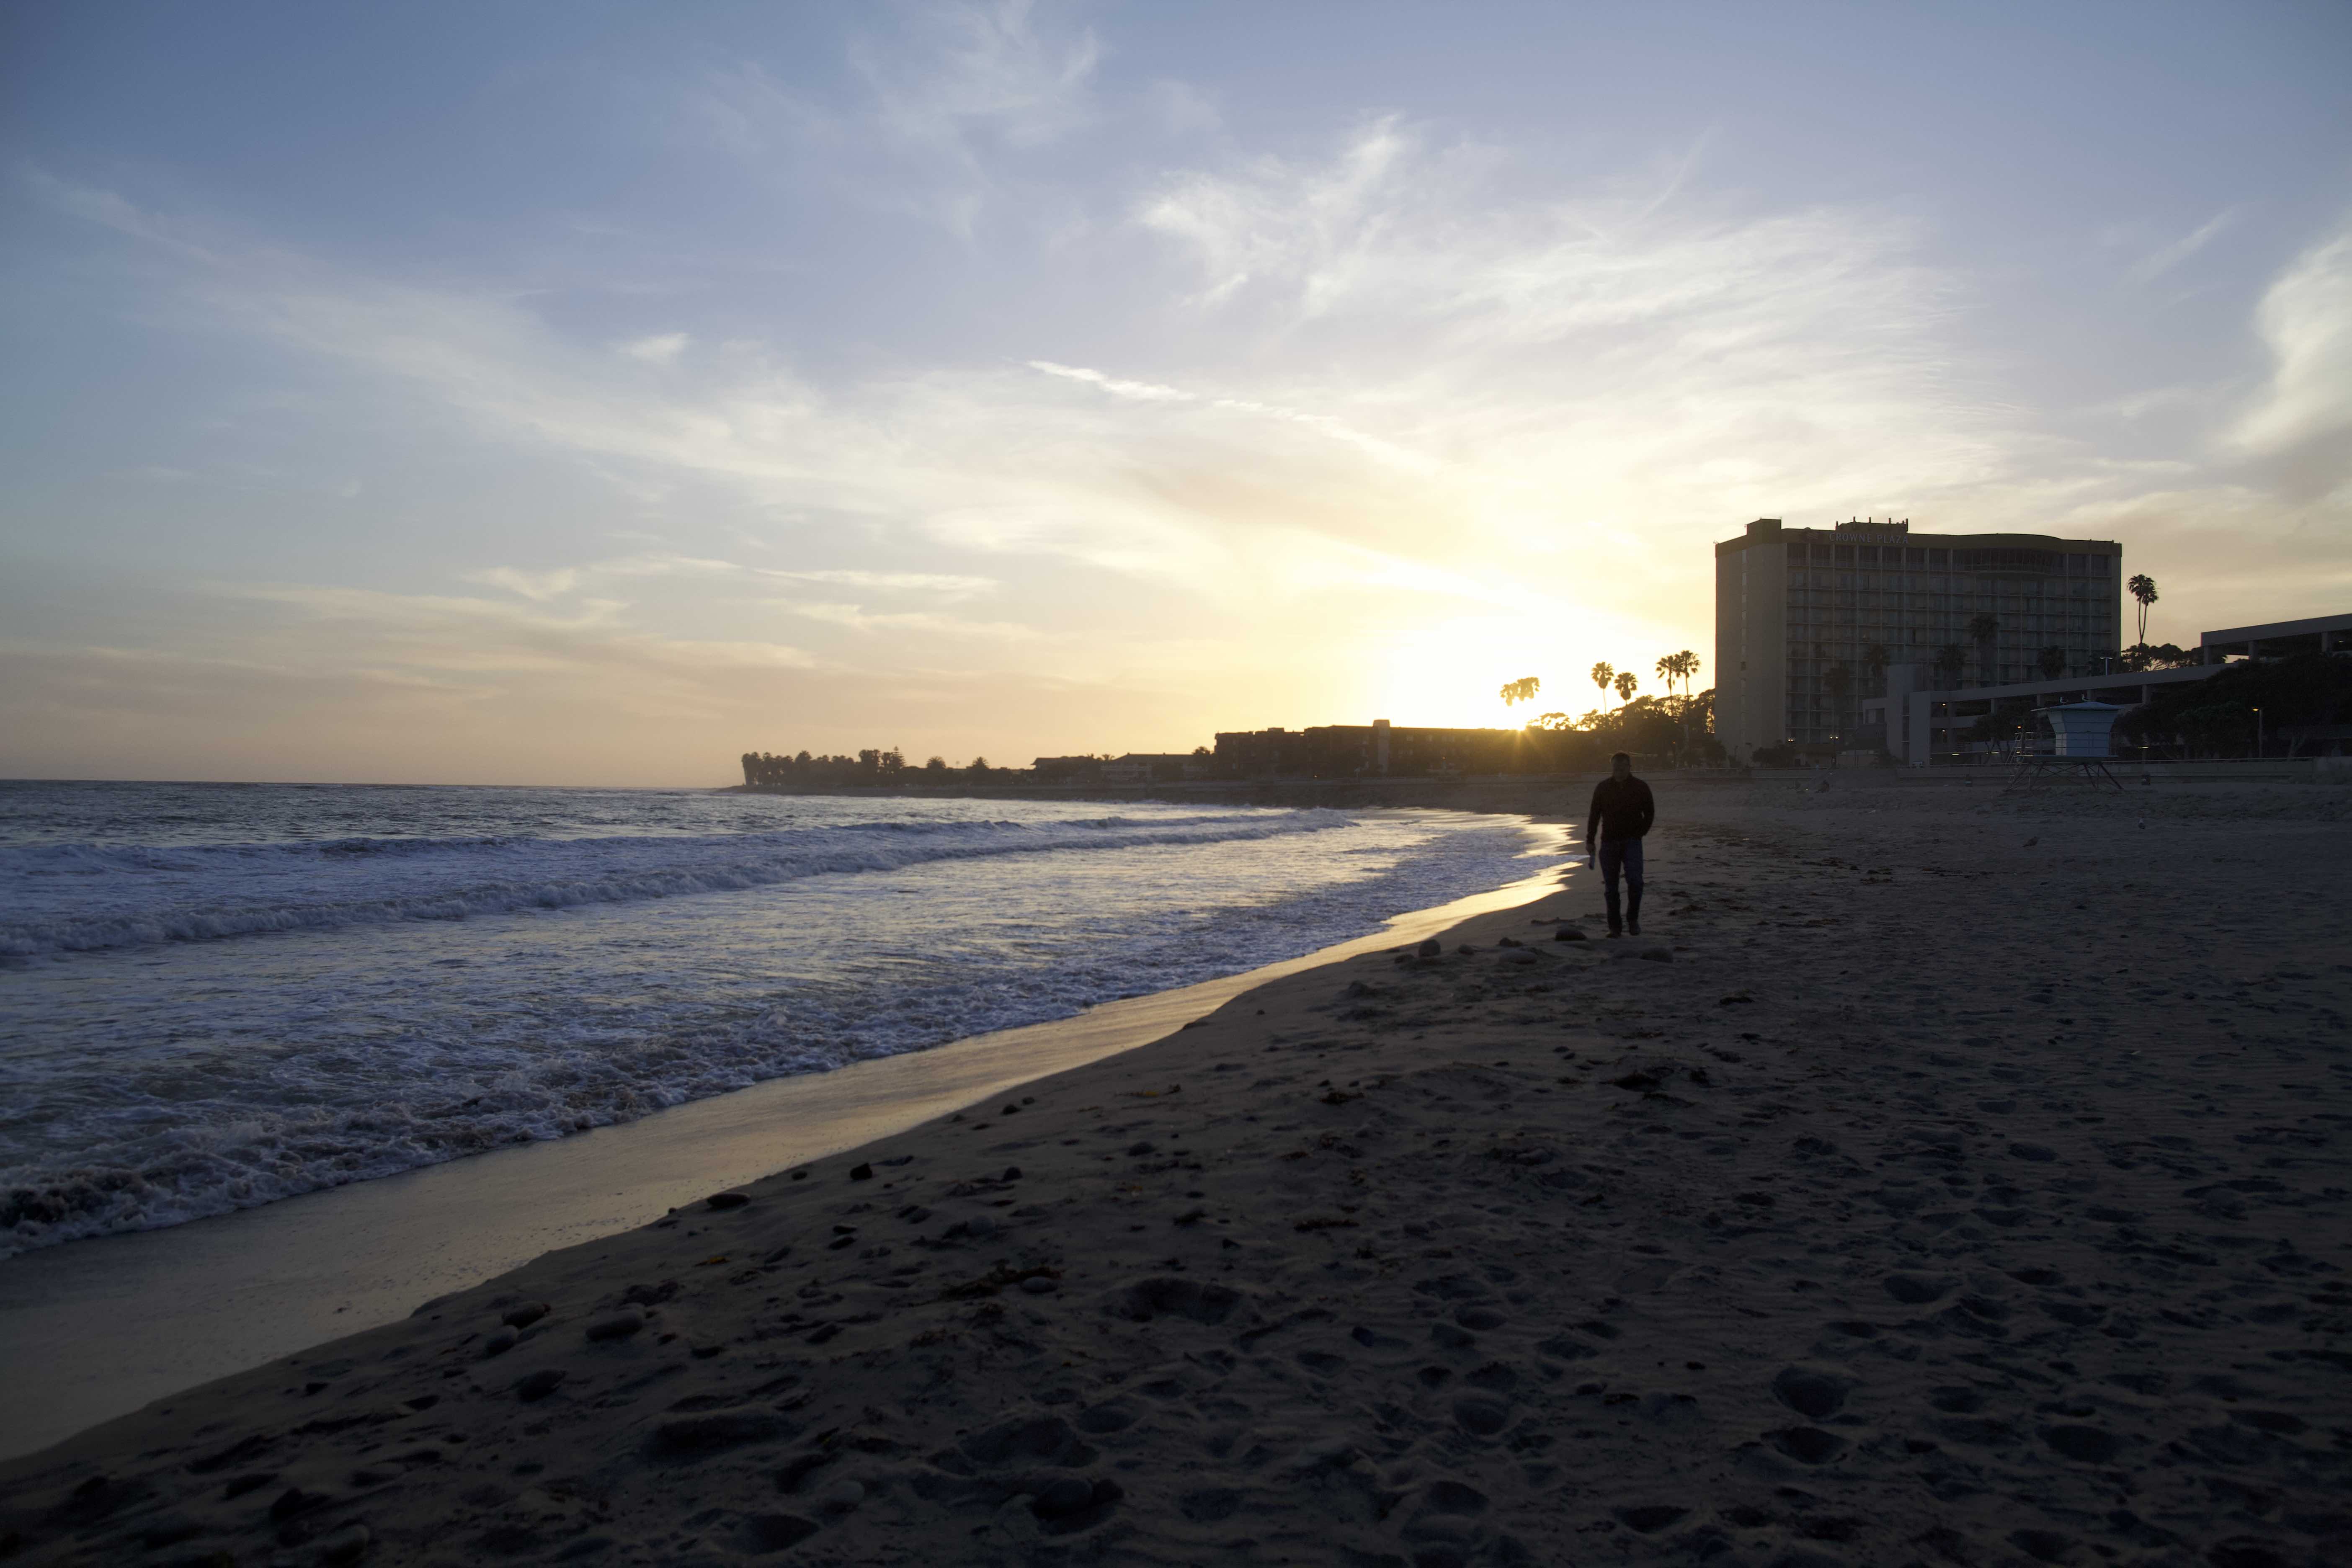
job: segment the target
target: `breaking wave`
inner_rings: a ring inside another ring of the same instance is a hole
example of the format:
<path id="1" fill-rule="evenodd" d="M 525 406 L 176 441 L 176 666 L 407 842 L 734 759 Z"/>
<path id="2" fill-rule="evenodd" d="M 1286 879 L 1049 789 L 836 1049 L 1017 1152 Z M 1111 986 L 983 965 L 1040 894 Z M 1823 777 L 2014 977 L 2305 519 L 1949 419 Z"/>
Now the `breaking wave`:
<path id="1" fill-rule="evenodd" d="M 749 889 L 823 875 L 887 871 L 939 860 L 1246 841 L 1346 827 L 1353 819 L 1338 811 L 1305 811 L 1259 816 L 1212 816 L 1138 819 L 1120 816 L 1042 822 L 867 822 L 751 834 L 552 839 L 498 837 L 457 839 L 352 838 L 312 843 L 163 847 L 75 844 L 0 847 L 0 954 L 24 956 L 413 921 L 437 921 Z"/>

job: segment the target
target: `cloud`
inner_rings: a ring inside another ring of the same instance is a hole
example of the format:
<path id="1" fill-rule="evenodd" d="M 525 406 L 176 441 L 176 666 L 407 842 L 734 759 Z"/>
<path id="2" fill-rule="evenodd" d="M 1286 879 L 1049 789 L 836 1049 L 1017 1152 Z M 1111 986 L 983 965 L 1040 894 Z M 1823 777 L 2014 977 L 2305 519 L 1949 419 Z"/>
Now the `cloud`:
<path id="1" fill-rule="evenodd" d="M 992 592 L 998 585 L 992 578 L 929 573 L 877 572 L 856 569 L 829 569 L 804 571 L 755 568 L 761 575 L 780 579 L 886 591 L 924 593 L 951 598 L 964 598 Z"/>
<path id="2" fill-rule="evenodd" d="M 2273 359 L 2272 375 L 2254 405 L 2239 419 L 2231 434 L 2240 447 L 2257 453 L 2276 453 L 2352 428 L 2352 221 L 2300 254 L 2269 287 L 2255 313 L 2255 325 Z"/>
<path id="3" fill-rule="evenodd" d="M 845 42 L 851 90 L 819 95 L 781 84 L 756 60 L 711 74 L 686 94 L 684 119 L 766 179 L 782 168 L 866 207 L 908 215 L 970 240 L 986 207 L 1021 186 L 1017 163 L 1062 142 L 1097 119 L 1092 86 L 1102 51 L 1091 29 L 1066 25 L 1060 5 L 1042 8 L 1024 0 L 939 4 L 860 13 L 866 24 Z"/>
<path id="4" fill-rule="evenodd" d="M 871 612 L 856 604 L 775 600 L 770 603 L 787 613 L 865 634 L 886 633 L 902 636 L 908 633 L 1004 643 L 1032 643 L 1066 640 L 1075 634 L 1054 632 L 1012 622 L 976 622 L 924 612 Z"/>
<path id="5" fill-rule="evenodd" d="M 841 568 L 787 569 L 672 553 L 648 553 L 599 560 L 578 566 L 536 573 L 501 566 L 462 574 L 464 580 L 501 587 L 539 602 L 562 596 L 592 581 L 681 577 L 839 585 L 887 593 L 917 594 L 952 600 L 973 597 L 994 591 L 1000 585 L 992 578 L 966 574 Z"/>
<path id="6" fill-rule="evenodd" d="M 682 331 L 638 338 L 618 345 L 625 355 L 647 363 L 665 365 L 676 363 L 690 342 L 688 335 Z"/>
<path id="7" fill-rule="evenodd" d="M 1196 404 L 1212 408 L 1295 423 L 1356 447 L 1382 462 L 1425 473 L 1436 467 L 1429 458 L 1363 433 L 1329 416 L 1265 404 L 1253 399 L 1206 395 L 1170 386 L 1112 377 L 1099 371 L 1033 359 L 1026 363 L 1038 372 L 1093 385 L 1113 396 L 1135 401 Z"/>
<path id="8" fill-rule="evenodd" d="M 944 4 L 919 8 L 902 35 L 886 41 L 868 35 L 853 46 L 852 57 L 872 89 L 881 123 L 895 139 L 916 145 L 953 150 L 961 159 L 976 162 L 971 142 L 977 133 L 996 137 L 1015 147 L 1040 146 L 1077 128 L 1087 119 L 1088 86 L 1100 58 L 1099 45 L 1089 28 L 1055 37 L 1038 26 L 1038 8 L 1028 0 L 997 0 L 988 4 Z"/>
<path id="9" fill-rule="evenodd" d="M 1092 369 L 1065 365 L 1044 360 L 1026 361 L 1031 368 L 1045 374 L 1079 382 L 1097 387 L 1113 396 L 1148 402 L 1201 402 L 1198 395 L 1170 386 L 1116 378 Z"/>
<path id="10" fill-rule="evenodd" d="M 2188 235 L 2158 248 L 2137 262 L 2123 274 L 2126 282 L 2143 284 L 2152 281 L 2189 258 L 2235 222 L 2239 209 L 2232 207 L 2223 210 Z"/>
<path id="11" fill-rule="evenodd" d="M 565 560 L 539 542 L 458 578 L 484 592 L 365 597 L 329 585 L 254 591 L 292 620 L 239 635 L 291 670 L 327 647 L 337 667 L 476 706 L 531 689 L 585 704 L 608 686 L 633 712 L 774 712 L 777 670 L 886 687 L 940 670 L 1058 689 L 1151 678 L 1221 724 L 1319 720 L 1405 691 L 1442 718 L 1444 689 L 1581 664 L 1697 640 L 1712 540 L 1756 514 L 1803 520 L 1894 510 L 1934 529 L 2084 529 L 2188 506 L 2207 492 L 2175 454 L 2137 463 L 2054 434 L 1967 344 L 1978 300 L 1905 211 L 1852 205 L 1769 208 L 1706 186 L 1696 154 L 1639 177 L 1563 177 L 1555 163 L 1392 119 L 1360 123 L 1315 156 L 1268 158 L 1200 145 L 1112 199 L 1127 218 L 1071 242 L 1089 276 L 1117 272 L 1116 310 L 1009 318 L 983 349 L 826 369 L 751 336 L 624 338 L 509 289 L 413 286 L 255 241 L 58 184 L 59 201 L 168 258 L 182 323 L 271 344 L 352 383 L 536 462 L 569 465 L 624 495 L 625 511 Z M 916 177 L 884 183 L 902 195 L 955 166 L 992 190 L 1016 152 L 1085 122 L 1094 64 L 1065 37 L 1024 65 L 972 66 L 973 80 L 882 140 L 946 149 Z M 2235 438 L 2263 452 L 2340 426 L 2347 312 L 2340 235 L 2280 277 L 2259 317 L 2278 369 Z M 1036 22 L 1019 9 L 974 13 L 999 41 Z M 2168 391 L 2116 408 L 2202 411 Z M 1017 586 L 982 616 L 952 610 Z M 2189 255 L 2228 215 L 2169 248 Z"/>
<path id="12" fill-rule="evenodd" d="M 1548 190 L 1515 160 L 1479 145 L 1435 146 L 1426 132 L 1388 118 L 1360 128 L 1324 162 L 1258 158 L 1170 175 L 1137 210 L 1137 222 L 1192 259 L 1202 288 L 1188 300 L 1205 333 L 1222 330 L 1290 348 L 1274 363 L 1330 364 L 1328 374 L 1266 377 L 1247 404 L 1311 416 L 1379 444 L 1367 454 L 1424 469 L 1486 517 L 1526 520 L 1534 510 L 1592 520 L 1628 513 L 1735 516 L 1753 500 L 1770 512 L 1892 495 L 1915 500 L 2011 479 L 2033 445 L 1955 341 L 1966 287 L 1922 261 L 1919 228 L 1899 213 L 1825 207 L 1758 213 L 1696 193 L 1680 163 L 1649 183 L 1598 182 L 1583 192 Z"/>
<path id="13" fill-rule="evenodd" d="M 1169 176 L 1140 211 L 1143 228 L 1195 258 L 1216 294 L 1139 301 L 1174 323 L 1206 309 L 1201 391 L 1168 375 L 1111 373 L 1040 357 L 1021 370 L 950 365 L 822 385 L 753 347 L 674 380 L 569 339 L 510 298 L 386 283 L 257 246 L 189 268 L 185 299 L 200 324 L 268 336 L 299 352 L 416 388 L 497 438 L 580 456 L 654 502 L 681 478 L 728 485 L 755 505 L 855 521 L 883 549 L 927 541 L 964 552 L 1051 554 L 1090 568 L 1170 581 L 1227 606 L 1276 601 L 1346 577 L 1358 545 L 1499 581 L 1513 574 L 1481 554 L 1533 527 L 1538 552 L 1564 548 L 1564 532 L 1668 506 L 1703 528 L 1736 512 L 1910 496 L 1981 480 L 2006 463 L 1997 419 L 1976 405 L 1941 334 L 1950 285 L 1906 257 L 1906 227 L 1878 215 L 1826 210 L 1750 217 L 1639 190 L 1570 199 L 1514 195 L 1484 152 L 1432 151 L 1419 134 L 1383 121 L 1349 137 L 1325 163 L 1254 160 Z M 1021 375 L 1088 389 L 1090 405 L 1022 384 Z M 496 580 L 519 594 L 562 591 L 538 577 Z M 1686 547 L 1681 534 L 1651 531 L 1651 552 Z"/>
<path id="14" fill-rule="evenodd" d="M 530 600 L 543 602 L 570 593 L 582 578 L 576 569 L 565 568 L 539 573 L 532 573 L 507 567 L 495 567 L 461 574 L 462 579 L 505 589 Z"/>

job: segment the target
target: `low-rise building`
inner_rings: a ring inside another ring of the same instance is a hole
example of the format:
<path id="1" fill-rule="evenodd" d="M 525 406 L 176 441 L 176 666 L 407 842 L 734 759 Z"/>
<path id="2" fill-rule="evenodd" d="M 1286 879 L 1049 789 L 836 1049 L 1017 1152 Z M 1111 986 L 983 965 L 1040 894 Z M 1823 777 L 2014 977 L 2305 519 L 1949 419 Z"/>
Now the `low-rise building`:
<path id="1" fill-rule="evenodd" d="M 1103 759 L 1088 754 L 1034 758 L 1032 773 L 1037 783 L 1091 785 L 1100 783 L 1102 778 Z"/>
<path id="2" fill-rule="evenodd" d="M 1918 766 L 1985 748 L 1966 737 L 1980 718 L 1996 711 L 2034 711 L 2085 701 L 2114 704 L 2126 710 L 2140 706 L 2163 687 L 2203 680 L 2233 660 L 2318 652 L 2352 654 L 2352 614 L 2207 631 L 2200 637 L 2197 663 L 2179 668 L 1968 686 L 1939 686 L 1930 665 L 1908 662 L 1887 665 L 1883 693 L 1862 700 L 1851 754 L 1873 755 L 1881 749 L 1896 763 Z M 2288 737 L 2322 751 L 2340 750 L 2347 737 L 2317 732 Z"/>
<path id="3" fill-rule="evenodd" d="M 1370 724 L 1318 726 L 1295 731 L 1278 728 L 1255 731 L 1218 733 L 1215 738 L 1215 773 L 1227 778 L 1335 778 L 1453 776 L 1549 771 L 1556 760 L 1557 738 L 1547 731 L 1518 729 L 1410 727 L 1378 719 Z"/>
<path id="4" fill-rule="evenodd" d="M 1129 753 L 1101 763 L 1099 775 L 1105 784 L 1138 785 L 1176 782 L 1206 775 L 1205 760 L 1190 753 Z"/>

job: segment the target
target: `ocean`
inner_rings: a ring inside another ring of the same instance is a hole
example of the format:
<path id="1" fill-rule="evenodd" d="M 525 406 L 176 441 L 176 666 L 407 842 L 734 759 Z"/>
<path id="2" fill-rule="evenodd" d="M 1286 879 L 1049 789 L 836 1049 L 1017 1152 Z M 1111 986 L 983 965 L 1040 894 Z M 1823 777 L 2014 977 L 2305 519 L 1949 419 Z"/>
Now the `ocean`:
<path id="1" fill-rule="evenodd" d="M 0 1256 L 115 1231 L 157 1227 L 533 1140 L 560 1138 L 748 1085 L 1075 1014 L 1098 1003 L 1238 973 L 1378 930 L 1386 918 L 1531 876 L 1560 858 L 1559 834 L 1517 817 L 1436 812 L 729 795 L 698 791 L 0 782 Z"/>

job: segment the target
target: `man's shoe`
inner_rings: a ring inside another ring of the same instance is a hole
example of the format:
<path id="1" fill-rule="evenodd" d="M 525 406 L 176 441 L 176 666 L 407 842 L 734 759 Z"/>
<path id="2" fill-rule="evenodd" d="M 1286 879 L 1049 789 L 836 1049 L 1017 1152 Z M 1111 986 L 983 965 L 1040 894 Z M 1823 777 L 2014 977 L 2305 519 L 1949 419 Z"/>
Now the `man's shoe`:
<path id="1" fill-rule="evenodd" d="M 1608 939 L 1619 939 L 1624 934 L 1622 931 L 1612 928 L 1606 934 Z"/>
<path id="2" fill-rule="evenodd" d="M 1629 922 L 1628 929 L 1631 935 L 1637 936 L 1641 935 L 1641 929 L 1637 921 Z"/>

